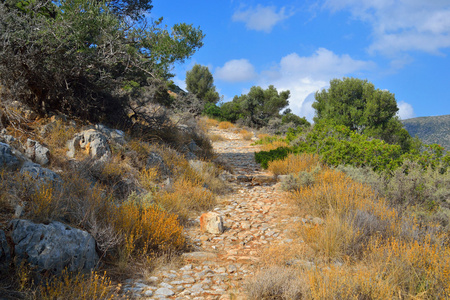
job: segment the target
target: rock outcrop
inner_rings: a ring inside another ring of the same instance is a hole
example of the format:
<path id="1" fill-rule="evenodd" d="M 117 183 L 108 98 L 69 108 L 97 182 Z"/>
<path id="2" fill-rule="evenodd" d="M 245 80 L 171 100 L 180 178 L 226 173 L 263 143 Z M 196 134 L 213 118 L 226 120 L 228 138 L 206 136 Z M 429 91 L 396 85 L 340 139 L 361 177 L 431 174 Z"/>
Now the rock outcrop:
<path id="1" fill-rule="evenodd" d="M 14 170 L 18 168 L 20 164 L 20 162 L 17 158 L 12 152 L 12 148 L 7 144 L 3 143 L 0 142 L 0 168 L 5 168 L 9 169 Z"/>
<path id="2" fill-rule="evenodd" d="M 0 230 L 0 270 L 2 270 L 3 271 L 9 264 L 11 260 L 11 253 L 10 248 L 7 241 L 5 233 L 3 230 Z"/>
<path id="3" fill-rule="evenodd" d="M 40 165 L 35 163 L 29 162 L 25 162 L 20 170 L 21 175 L 22 174 L 27 174 L 33 178 L 33 179 L 42 181 L 46 183 L 51 182 L 54 184 L 58 184 L 63 181 L 62 180 L 60 176 L 51 170 L 43 167 Z"/>
<path id="4" fill-rule="evenodd" d="M 50 157 L 50 153 L 49 149 L 45 147 L 35 140 L 27 139 L 26 147 L 25 150 L 25 154 L 28 158 L 37 163 L 44 166 L 48 164 L 49 162 Z"/>
<path id="5" fill-rule="evenodd" d="M 107 160 L 111 155 L 111 151 L 108 142 L 107 138 L 104 134 L 99 131 L 92 129 L 90 129 L 76 134 L 74 138 L 68 142 L 67 146 L 69 150 L 66 155 L 73 158 L 78 151 L 86 151 L 84 152 L 92 157 L 90 158 L 101 160 Z"/>
<path id="6" fill-rule="evenodd" d="M 209 212 L 201 215 L 200 220 L 200 226 L 202 231 L 214 234 L 219 234 L 223 233 L 224 229 L 223 218 L 217 213 L 213 212 Z"/>
<path id="7" fill-rule="evenodd" d="M 70 271 L 90 270 L 96 267 L 99 258 L 95 250 L 95 242 L 92 236 L 86 232 L 69 226 L 59 222 L 53 222 L 47 225 L 43 224 L 36 224 L 28 220 L 17 219 L 10 222 L 13 229 L 11 235 L 13 241 L 15 254 L 19 261 L 25 260 L 40 273 L 47 272 L 54 274 L 59 274 L 62 270 L 66 268 Z"/>

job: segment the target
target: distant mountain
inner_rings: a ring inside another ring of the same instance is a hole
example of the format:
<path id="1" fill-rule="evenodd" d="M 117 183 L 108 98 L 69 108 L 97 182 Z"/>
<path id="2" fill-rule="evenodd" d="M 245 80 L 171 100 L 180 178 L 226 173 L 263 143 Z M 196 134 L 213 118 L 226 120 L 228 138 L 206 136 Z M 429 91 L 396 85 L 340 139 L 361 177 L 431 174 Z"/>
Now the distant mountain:
<path id="1" fill-rule="evenodd" d="M 441 116 L 425 117 L 421 117 L 403 120 L 402 121 L 403 124 L 412 137 L 416 136 L 420 139 L 426 144 L 431 144 L 435 143 L 445 147 L 446 151 L 450 151 L 450 115 L 443 115 Z"/>

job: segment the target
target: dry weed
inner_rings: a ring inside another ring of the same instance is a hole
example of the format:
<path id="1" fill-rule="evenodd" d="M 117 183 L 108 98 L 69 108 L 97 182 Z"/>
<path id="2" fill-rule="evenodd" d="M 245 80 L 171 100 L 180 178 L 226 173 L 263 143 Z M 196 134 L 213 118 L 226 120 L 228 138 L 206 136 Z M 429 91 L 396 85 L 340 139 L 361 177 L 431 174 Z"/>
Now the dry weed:
<path id="1" fill-rule="evenodd" d="M 221 129 L 228 129 L 236 127 L 233 125 L 235 124 L 231 124 L 233 123 L 226 121 L 222 121 L 224 122 L 221 122 L 218 124 L 218 128 Z"/>
<path id="2" fill-rule="evenodd" d="M 120 286 L 114 286 L 109 278 L 105 274 L 101 275 L 99 273 L 92 271 L 89 275 L 79 274 L 69 274 L 66 270 L 61 276 L 53 278 L 51 281 L 47 281 L 47 284 L 42 286 L 37 289 L 36 294 L 37 299 L 51 300 L 56 299 L 111 299 L 118 299 L 119 297 Z"/>
<path id="3" fill-rule="evenodd" d="M 183 179 L 178 179 L 173 185 L 172 190 L 162 192 L 155 195 L 155 203 L 169 212 L 177 214 L 184 221 L 188 219 L 192 211 L 200 211 L 210 209 L 215 203 L 215 197 L 210 191 L 203 187 L 196 184 L 189 180 Z"/>
<path id="4" fill-rule="evenodd" d="M 275 140 L 267 143 L 264 143 L 260 148 L 261 151 L 268 151 L 276 149 L 282 147 L 287 147 L 290 145 L 284 141 Z"/>
<path id="5" fill-rule="evenodd" d="M 213 134 L 209 135 L 210 140 L 213 142 L 223 141 L 226 140 L 222 135 L 216 134 Z"/>
<path id="6" fill-rule="evenodd" d="M 252 139 L 254 135 L 253 132 L 250 132 L 244 129 L 243 128 L 240 132 L 241 137 L 245 140 L 250 140 Z"/>
<path id="7" fill-rule="evenodd" d="M 272 172 L 272 173 L 276 175 L 289 174 L 296 174 L 302 171 L 311 172 L 317 167 L 321 166 L 318 155 L 314 154 L 305 154 L 299 155 L 293 154 L 289 154 L 285 159 L 272 161 L 268 163 L 268 170 Z"/>

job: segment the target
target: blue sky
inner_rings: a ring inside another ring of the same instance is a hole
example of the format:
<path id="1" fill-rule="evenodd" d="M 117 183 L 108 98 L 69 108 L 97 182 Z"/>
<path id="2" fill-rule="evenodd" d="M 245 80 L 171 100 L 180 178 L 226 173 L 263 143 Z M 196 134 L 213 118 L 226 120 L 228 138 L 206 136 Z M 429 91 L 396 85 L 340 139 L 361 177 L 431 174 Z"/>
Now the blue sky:
<path id="1" fill-rule="evenodd" d="M 326 87 L 332 78 L 355 77 L 369 80 L 378 88 L 388 90 L 395 94 L 400 109 L 399 116 L 404 119 L 414 117 L 450 114 L 450 0 L 309 0 L 273 1 L 197 0 L 186 1 L 154 0 L 150 18 L 164 17 L 164 24 L 170 26 L 182 22 L 199 26 L 206 35 L 203 47 L 184 63 L 175 65 L 175 83 L 184 88 L 185 73 L 196 64 L 207 65 L 214 77 L 216 88 L 227 102 L 237 95 L 246 94 L 252 86 L 263 86 L 273 85 L 279 90 L 291 90 L 290 107 L 294 113 L 312 119 L 314 111 L 311 107 L 316 91 Z"/>

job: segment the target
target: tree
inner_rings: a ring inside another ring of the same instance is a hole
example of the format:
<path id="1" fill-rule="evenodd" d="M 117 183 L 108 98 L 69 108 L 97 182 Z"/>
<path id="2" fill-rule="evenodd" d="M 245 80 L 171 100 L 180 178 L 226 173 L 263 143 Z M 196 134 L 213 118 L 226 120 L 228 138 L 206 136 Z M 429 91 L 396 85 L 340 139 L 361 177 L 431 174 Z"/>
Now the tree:
<path id="1" fill-rule="evenodd" d="M 344 125 L 355 131 L 366 134 L 373 137 L 382 139 L 391 144 L 400 144 L 405 151 L 409 148 L 411 136 L 409 136 L 396 115 L 398 109 L 395 95 L 385 90 L 375 89 L 374 85 L 366 80 L 351 78 L 343 78 L 330 80 L 330 88 L 315 93 L 315 101 L 312 106 L 316 111 L 315 122 L 326 120 L 337 125 Z"/>
<path id="2" fill-rule="evenodd" d="M 258 86 L 253 86 L 247 95 L 235 96 L 230 104 L 225 103 L 222 107 L 224 117 L 231 116 L 234 118 L 244 118 L 249 126 L 261 127 L 266 126 L 271 118 L 280 116 L 280 111 L 289 105 L 288 99 L 290 96 L 290 91 L 283 91 L 279 93 L 273 85 L 271 85 L 265 90 Z"/>
<path id="3" fill-rule="evenodd" d="M 151 0 L 101 1 L 69 0 L 53 1 L 27 0 L 2 0 L 0 4 L 0 77 L 2 100 L 10 98 L 23 102 L 42 116 L 52 110 L 88 119 L 94 122 L 104 119 L 109 120 L 115 119 L 120 120 L 128 115 L 129 91 L 137 93 L 153 79 L 165 80 L 171 77 L 170 70 L 174 62 L 182 62 L 202 46 L 203 35 L 200 29 L 186 24 L 176 24 L 171 31 L 161 25 L 162 19 L 148 24 L 143 19 L 144 14 L 150 12 Z"/>
<path id="4" fill-rule="evenodd" d="M 186 87 L 189 92 L 192 93 L 205 102 L 217 103 L 220 98 L 219 94 L 215 89 L 213 77 L 211 73 L 207 67 L 196 64 L 191 70 L 186 72 Z"/>

